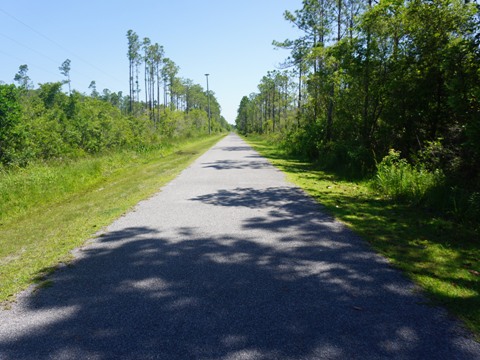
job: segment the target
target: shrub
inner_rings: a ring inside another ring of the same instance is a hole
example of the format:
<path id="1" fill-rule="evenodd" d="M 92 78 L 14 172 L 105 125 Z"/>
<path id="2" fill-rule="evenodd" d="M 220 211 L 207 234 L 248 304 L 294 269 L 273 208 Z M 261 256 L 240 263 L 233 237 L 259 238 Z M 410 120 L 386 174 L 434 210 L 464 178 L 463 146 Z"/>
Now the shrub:
<path id="1" fill-rule="evenodd" d="M 18 100 L 19 96 L 18 89 L 13 85 L 0 85 L 0 163 L 6 164 L 10 162 L 15 149 L 15 131 L 20 119 L 20 105 Z"/>
<path id="2" fill-rule="evenodd" d="M 284 150 L 289 154 L 300 156 L 312 160 L 318 159 L 318 137 L 319 129 L 317 124 L 313 123 L 306 124 L 308 125 L 288 131 L 284 139 L 281 143 Z"/>
<path id="3" fill-rule="evenodd" d="M 407 160 L 400 157 L 400 152 L 392 149 L 389 152 L 377 166 L 377 171 L 375 176 L 372 181 L 374 189 L 384 195 L 399 201 L 406 201 L 417 204 L 423 201 L 430 192 L 443 184 L 444 178 L 443 173 L 439 170 L 429 171 L 421 166 L 417 167 L 413 167 Z"/>

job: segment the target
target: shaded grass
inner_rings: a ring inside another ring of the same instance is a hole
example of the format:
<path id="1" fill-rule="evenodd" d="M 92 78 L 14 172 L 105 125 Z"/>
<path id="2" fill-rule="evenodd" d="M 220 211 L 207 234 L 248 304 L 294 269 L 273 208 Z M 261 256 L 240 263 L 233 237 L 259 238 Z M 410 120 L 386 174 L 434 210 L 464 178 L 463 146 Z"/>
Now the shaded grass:
<path id="1" fill-rule="evenodd" d="M 366 181 L 351 181 L 320 169 L 314 164 L 287 156 L 284 152 L 264 138 L 257 136 L 249 136 L 246 140 L 258 151 L 286 174 L 291 181 L 303 189 L 320 203 L 332 214 L 369 242 L 374 249 L 388 258 L 393 265 L 402 270 L 415 282 L 421 286 L 435 303 L 443 305 L 453 314 L 461 318 L 480 340 L 480 242 L 474 229 L 442 217 L 432 209 L 428 209 L 399 204 L 380 196 L 373 191 Z"/>
<path id="2" fill-rule="evenodd" d="M 71 258 L 70 250 L 80 246 L 103 227 L 109 224 L 141 200 L 148 197 L 156 192 L 205 151 L 215 144 L 224 135 L 218 135 L 184 143 L 168 150 L 155 151 L 144 154 L 130 153 L 115 154 L 63 164 L 51 165 L 41 165 L 12 174 L 4 174 L 0 181 L 6 190 L 10 186 L 14 193 L 2 206 L 0 217 L 0 302 L 12 300 L 17 292 L 36 282 L 43 284 L 45 275 L 54 270 L 59 262 L 67 263 Z M 21 184 L 23 179 L 26 183 L 17 190 L 11 187 L 11 183 Z M 11 177 L 5 180 L 6 175 Z"/>

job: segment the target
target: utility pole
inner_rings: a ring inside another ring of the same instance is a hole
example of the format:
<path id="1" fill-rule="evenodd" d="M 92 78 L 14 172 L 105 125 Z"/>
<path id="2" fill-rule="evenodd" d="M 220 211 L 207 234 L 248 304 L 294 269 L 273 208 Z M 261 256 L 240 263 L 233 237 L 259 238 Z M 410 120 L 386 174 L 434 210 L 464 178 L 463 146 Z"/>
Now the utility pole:
<path id="1" fill-rule="evenodd" d="M 206 75 L 205 73 L 207 85 L 207 89 L 208 107 L 208 124 L 209 136 L 211 133 L 211 119 L 210 104 L 210 100 L 209 85 L 208 78 L 209 74 L 207 73 Z"/>

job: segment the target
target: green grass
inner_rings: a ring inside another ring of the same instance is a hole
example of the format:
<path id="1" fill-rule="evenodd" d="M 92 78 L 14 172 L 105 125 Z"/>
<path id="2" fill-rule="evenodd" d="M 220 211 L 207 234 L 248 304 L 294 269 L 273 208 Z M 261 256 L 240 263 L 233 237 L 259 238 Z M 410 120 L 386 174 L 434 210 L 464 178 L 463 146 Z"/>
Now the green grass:
<path id="1" fill-rule="evenodd" d="M 393 265 L 404 271 L 410 278 L 424 289 L 434 303 L 443 305 L 453 314 L 459 316 L 480 340 L 480 241 L 475 230 L 440 216 L 435 211 L 396 203 L 375 193 L 366 181 L 350 181 L 330 173 L 320 170 L 313 164 L 289 157 L 274 145 L 264 138 L 250 135 L 246 140 L 277 167 L 287 174 L 289 180 L 302 188 L 320 203 L 324 205 L 328 211 L 368 241 L 374 249 L 387 257 Z"/>
<path id="2" fill-rule="evenodd" d="M 119 153 L 61 164 L 37 165 L 21 170 L 0 174 L 0 302 L 5 304 L 14 299 L 16 293 L 34 283 L 44 284 L 44 276 L 53 270 L 61 262 L 68 262 L 71 258 L 70 251 L 82 244 L 96 233 L 128 210 L 141 200 L 147 198 L 176 176 L 195 159 L 220 139 L 224 135 L 219 135 L 183 143 L 164 150 L 159 150 L 141 154 L 130 152 Z"/>

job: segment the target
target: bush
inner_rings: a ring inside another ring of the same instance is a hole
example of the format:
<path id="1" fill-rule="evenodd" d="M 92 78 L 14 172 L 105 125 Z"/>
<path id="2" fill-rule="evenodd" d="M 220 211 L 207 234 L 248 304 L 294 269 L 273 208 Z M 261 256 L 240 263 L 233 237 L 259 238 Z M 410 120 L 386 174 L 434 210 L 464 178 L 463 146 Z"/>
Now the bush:
<path id="1" fill-rule="evenodd" d="M 17 88 L 13 85 L 0 85 L 0 163 L 8 164 L 12 159 L 12 155 L 15 151 L 15 131 L 20 119 L 20 114 L 19 93 Z"/>
<path id="2" fill-rule="evenodd" d="M 282 144 L 283 149 L 289 154 L 300 156 L 312 160 L 318 159 L 318 136 L 319 130 L 318 125 L 314 123 L 310 123 L 305 126 L 290 130 L 291 131 L 287 132 Z"/>
<path id="3" fill-rule="evenodd" d="M 436 188 L 442 185 L 444 181 L 444 174 L 439 170 L 429 171 L 422 167 L 414 167 L 405 160 L 400 157 L 400 152 L 392 149 L 377 166 L 377 172 L 371 183 L 375 190 L 386 196 L 399 201 L 406 201 L 417 204 L 425 200 L 426 196 Z"/>

